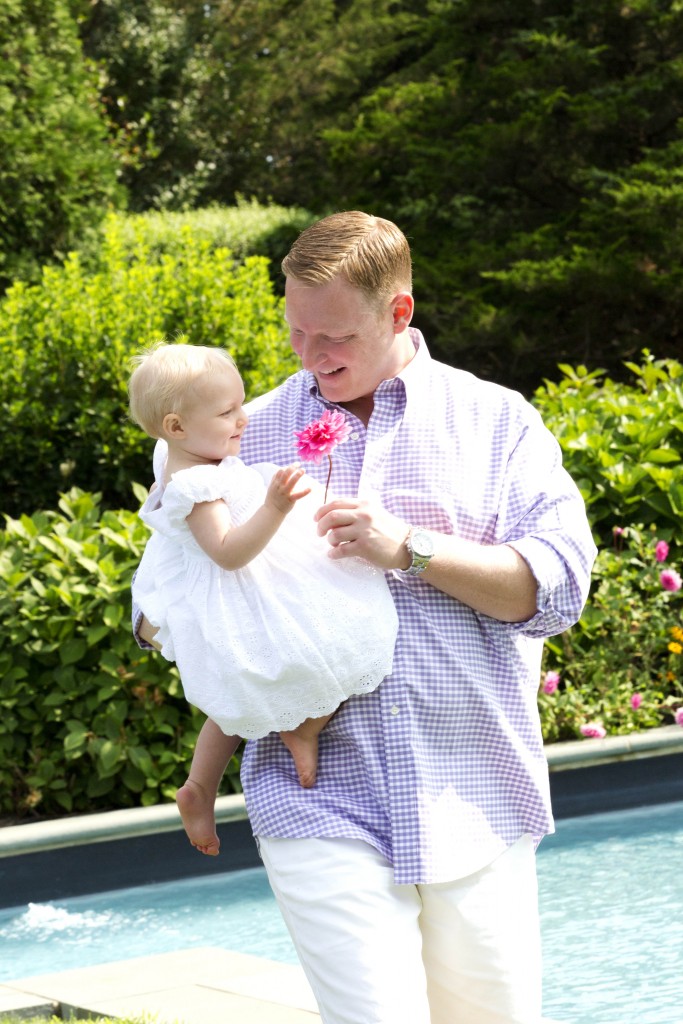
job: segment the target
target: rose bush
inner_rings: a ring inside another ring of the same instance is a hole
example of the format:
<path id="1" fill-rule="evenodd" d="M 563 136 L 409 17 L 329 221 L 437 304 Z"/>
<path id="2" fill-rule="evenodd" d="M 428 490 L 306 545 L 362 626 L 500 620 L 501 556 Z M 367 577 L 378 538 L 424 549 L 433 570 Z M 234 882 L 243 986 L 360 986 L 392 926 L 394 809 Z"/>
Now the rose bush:
<path id="1" fill-rule="evenodd" d="M 544 737 L 547 742 L 585 737 L 597 738 L 612 733 L 624 733 L 667 724 L 683 724 L 683 599 L 680 573 L 669 563 L 670 541 L 641 526 L 616 527 L 613 531 L 613 546 L 600 550 L 595 565 L 593 591 L 579 623 L 565 633 L 546 642 L 539 699 Z"/>

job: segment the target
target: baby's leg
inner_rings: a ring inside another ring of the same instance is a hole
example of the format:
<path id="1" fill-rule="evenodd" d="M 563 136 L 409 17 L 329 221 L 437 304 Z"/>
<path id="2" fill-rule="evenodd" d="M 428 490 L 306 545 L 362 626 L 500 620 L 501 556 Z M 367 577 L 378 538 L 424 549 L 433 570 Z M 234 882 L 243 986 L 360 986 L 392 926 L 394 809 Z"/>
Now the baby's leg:
<path id="1" fill-rule="evenodd" d="M 215 722 L 207 719 L 198 737 L 189 776 L 185 784 L 176 792 L 176 800 L 186 832 L 191 843 L 202 853 L 213 856 L 219 853 L 220 842 L 216 830 L 214 805 L 219 785 L 228 763 L 240 743 L 240 736 L 226 736 Z"/>
<path id="2" fill-rule="evenodd" d="M 315 784 L 317 772 L 318 750 L 318 740 L 319 734 L 332 717 L 332 714 L 318 718 L 308 718 L 294 730 L 281 732 L 280 735 L 283 742 L 292 755 L 302 788 L 311 788 Z"/>

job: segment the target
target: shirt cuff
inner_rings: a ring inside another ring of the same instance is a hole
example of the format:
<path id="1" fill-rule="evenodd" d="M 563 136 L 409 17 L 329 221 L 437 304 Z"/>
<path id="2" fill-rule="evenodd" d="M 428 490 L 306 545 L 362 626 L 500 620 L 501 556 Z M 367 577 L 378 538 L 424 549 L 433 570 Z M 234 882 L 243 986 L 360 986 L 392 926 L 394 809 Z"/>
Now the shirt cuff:
<path id="1" fill-rule="evenodd" d="M 510 624 L 513 631 L 535 638 L 545 638 L 559 634 L 574 624 L 581 615 L 585 598 L 579 586 L 575 575 L 560 554 L 539 538 L 527 538 L 509 543 L 527 563 L 537 582 L 537 613 L 526 621 Z"/>

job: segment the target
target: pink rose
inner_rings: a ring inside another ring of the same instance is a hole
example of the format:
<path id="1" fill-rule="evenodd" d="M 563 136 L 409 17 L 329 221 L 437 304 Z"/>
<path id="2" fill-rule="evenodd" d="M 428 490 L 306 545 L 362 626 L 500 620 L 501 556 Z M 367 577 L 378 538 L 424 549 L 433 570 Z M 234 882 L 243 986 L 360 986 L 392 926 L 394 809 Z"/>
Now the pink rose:
<path id="1" fill-rule="evenodd" d="M 602 725 L 595 723 L 588 723 L 590 724 L 585 724 L 580 727 L 580 731 L 583 736 L 589 738 L 604 738 L 606 735 L 606 730 Z"/>
<path id="2" fill-rule="evenodd" d="M 680 590 L 683 583 L 681 577 L 677 571 L 671 569 L 662 571 L 660 575 L 660 583 L 663 588 L 668 591 L 676 591 Z"/>
<path id="3" fill-rule="evenodd" d="M 656 544 L 655 549 L 655 555 L 657 562 L 665 562 L 669 553 L 669 546 L 667 542 L 663 540 L 659 540 Z"/>
<path id="4" fill-rule="evenodd" d="M 674 720 L 677 725 L 683 726 L 683 707 L 678 707 L 674 713 Z"/>
<path id="5" fill-rule="evenodd" d="M 631 706 L 633 710 L 638 710 L 642 703 L 643 698 L 642 694 L 638 693 L 634 693 L 630 699 Z"/>
<path id="6" fill-rule="evenodd" d="M 560 672 L 549 670 L 545 675 L 542 690 L 547 694 L 552 694 L 557 690 L 560 680 Z"/>

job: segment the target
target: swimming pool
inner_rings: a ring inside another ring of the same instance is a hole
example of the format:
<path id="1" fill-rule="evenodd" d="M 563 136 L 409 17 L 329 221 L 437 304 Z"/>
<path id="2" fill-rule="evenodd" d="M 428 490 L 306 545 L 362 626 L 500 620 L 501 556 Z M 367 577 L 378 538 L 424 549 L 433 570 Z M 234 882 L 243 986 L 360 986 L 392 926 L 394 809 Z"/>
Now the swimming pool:
<path id="1" fill-rule="evenodd" d="M 648 808 L 559 820 L 556 834 L 541 843 L 538 860 L 545 966 L 544 1014 L 569 1024 L 681 1024 L 680 959 L 683 952 L 683 802 Z M 0 910 L 0 981 L 190 947 L 213 945 L 291 963 L 297 959 L 261 868 L 209 876 Z"/>

